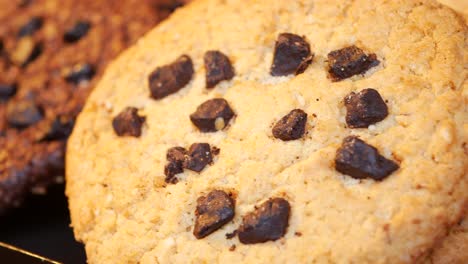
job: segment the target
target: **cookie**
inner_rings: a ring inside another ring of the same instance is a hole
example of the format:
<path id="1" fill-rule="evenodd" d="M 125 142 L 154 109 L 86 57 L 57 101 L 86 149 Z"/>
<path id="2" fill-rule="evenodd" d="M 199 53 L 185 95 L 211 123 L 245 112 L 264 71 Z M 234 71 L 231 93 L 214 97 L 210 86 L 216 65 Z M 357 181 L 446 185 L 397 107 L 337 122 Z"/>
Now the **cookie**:
<path id="1" fill-rule="evenodd" d="M 44 193 L 46 186 L 55 181 L 57 176 L 63 175 L 65 144 L 74 124 L 74 120 L 83 106 L 87 96 L 101 75 L 106 65 L 122 50 L 133 43 L 147 31 L 164 18 L 182 2 L 169 0 L 121 1 L 107 1 L 38 0 L 22 1 L 3 1 L 0 5 L 0 151 L 0 212 L 9 207 L 19 205 L 23 197 L 31 191 Z"/>
<path id="2" fill-rule="evenodd" d="M 112 63 L 79 116 L 67 148 L 66 176 L 72 223 L 76 238 L 85 243 L 88 261 L 94 263 L 407 263 L 424 262 L 460 219 L 468 197 L 466 125 L 466 47 L 467 27 L 459 15 L 431 0 L 282 1 L 260 0 L 245 2 L 230 0 L 200 0 L 180 9 Z M 139 135 L 119 135 L 112 122 L 128 107 L 137 109 L 135 117 L 144 117 L 144 122 L 138 122 Z M 207 63 L 206 59 L 215 50 L 218 58 Z"/>
<path id="3" fill-rule="evenodd" d="M 465 264 L 468 260 L 468 222 L 465 218 L 460 224 L 453 227 L 447 237 L 443 240 L 441 244 L 434 249 L 427 263 L 438 264 Z"/>

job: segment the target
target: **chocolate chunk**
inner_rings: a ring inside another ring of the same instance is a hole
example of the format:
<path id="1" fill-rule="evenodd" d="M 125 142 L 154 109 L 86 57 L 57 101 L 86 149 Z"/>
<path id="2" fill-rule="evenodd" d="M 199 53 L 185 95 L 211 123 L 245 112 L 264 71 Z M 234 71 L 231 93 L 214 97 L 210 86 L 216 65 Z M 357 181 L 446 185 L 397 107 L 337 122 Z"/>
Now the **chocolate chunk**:
<path id="1" fill-rule="evenodd" d="M 18 66 L 25 67 L 36 59 L 42 54 L 43 46 L 42 42 L 35 43 L 31 37 L 24 37 L 19 40 L 15 49 L 11 54 L 10 59 Z"/>
<path id="2" fill-rule="evenodd" d="M 181 147 L 173 147 L 168 150 L 166 155 L 167 161 L 168 159 L 168 164 L 166 164 L 164 172 L 166 176 L 165 181 L 167 183 L 173 183 L 173 184 L 177 183 L 177 178 L 175 178 L 175 175 L 183 172 L 183 164 L 187 154 L 187 150 L 185 148 Z"/>
<path id="3" fill-rule="evenodd" d="M 195 217 L 196 217 L 194 230 L 193 231 L 194 236 L 198 239 L 204 238 L 220 228 L 227 223 L 233 219 L 235 212 L 235 202 L 230 195 L 225 192 L 221 190 L 214 190 L 209 193 L 205 196 L 202 196 L 197 199 L 197 206 L 195 212 Z"/>
<path id="4" fill-rule="evenodd" d="M 112 123 L 114 130 L 118 136 L 127 136 L 140 137 L 141 133 L 141 128 L 146 118 L 138 115 L 138 109 L 134 107 L 127 107 L 121 112 L 113 119 Z"/>
<path id="5" fill-rule="evenodd" d="M 87 34 L 91 26 L 90 22 L 84 21 L 77 21 L 75 25 L 71 28 L 65 32 L 63 37 L 64 41 L 68 43 L 72 43 L 77 41 L 79 40 Z"/>
<path id="6" fill-rule="evenodd" d="M 63 115 L 58 115 L 53 120 L 49 121 L 42 132 L 38 134 L 37 141 L 43 142 L 44 141 L 48 141 L 63 140 L 68 138 L 72 131 L 74 124 L 74 119 L 71 117 Z"/>
<path id="7" fill-rule="evenodd" d="M 187 151 L 185 148 L 177 146 L 178 147 L 173 147 L 169 149 L 168 150 L 166 156 L 167 160 L 170 161 L 176 162 L 180 162 L 182 163 L 185 159 L 186 154 L 187 156 Z"/>
<path id="8" fill-rule="evenodd" d="M 204 62 L 206 73 L 206 88 L 212 88 L 216 86 L 220 82 L 224 80 L 231 80 L 234 76 L 234 70 L 228 57 L 224 54 L 219 51 L 207 51 L 204 56 Z"/>
<path id="9" fill-rule="evenodd" d="M 16 94 L 17 90 L 17 84 L 15 83 L 10 84 L 4 83 L 0 83 L 0 101 L 4 101 L 7 100 Z"/>
<path id="10" fill-rule="evenodd" d="M 34 17 L 27 22 L 27 23 L 22 26 L 18 32 L 18 37 L 21 37 L 30 36 L 33 34 L 42 27 L 43 23 L 43 18 L 39 17 Z"/>
<path id="11" fill-rule="evenodd" d="M 300 109 L 294 109 L 287 114 L 278 121 L 273 128 L 272 131 L 274 137 L 286 141 L 295 140 L 301 138 L 305 132 L 305 128 L 307 120 L 307 113 Z"/>
<path id="12" fill-rule="evenodd" d="M 6 116 L 8 123 L 12 126 L 20 129 L 25 128 L 31 125 L 36 123 L 42 119 L 43 119 L 43 110 L 31 100 L 24 99 L 24 100 L 14 102 L 12 101 L 8 104 Z"/>
<path id="13" fill-rule="evenodd" d="M 184 161 L 184 168 L 194 171 L 198 172 L 202 171 L 205 167 L 207 165 L 211 163 L 213 158 L 210 146 L 208 143 L 195 143 L 190 146 L 190 147 L 185 160 Z"/>
<path id="14" fill-rule="evenodd" d="M 386 104 L 378 92 L 378 91 L 369 88 L 363 90 L 358 93 L 353 92 L 346 96 L 344 100 L 345 105 L 347 110 L 346 119 L 347 125 L 351 128 L 365 128 L 372 124 L 379 122 L 386 118 L 388 114 L 388 109 Z"/>
<path id="15" fill-rule="evenodd" d="M 186 55 L 182 55 L 174 62 L 170 64 L 156 68 L 149 76 L 149 86 L 152 98 L 157 99 L 161 99 L 171 94 L 175 93 L 181 89 L 189 83 L 192 78 L 194 72 L 193 65 L 192 61 L 190 57 Z"/>
<path id="16" fill-rule="evenodd" d="M 176 184 L 178 181 L 178 180 L 175 176 L 183 172 L 183 165 L 177 162 L 170 162 L 166 164 L 164 170 L 164 174 L 166 175 L 165 180 L 166 183 Z"/>
<path id="17" fill-rule="evenodd" d="M 79 64 L 74 67 L 66 74 L 65 79 L 68 83 L 78 84 L 83 81 L 88 81 L 92 79 L 95 74 L 95 70 L 93 66 L 91 64 L 85 63 L 83 64 Z"/>
<path id="18" fill-rule="evenodd" d="M 357 179 L 371 178 L 378 181 L 382 180 L 398 169 L 399 169 L 399 165 L 393 161 L 386 158 L 379 154 L 377 149 L 355 136 L 349 136 L 344 139 L 342 146 L 337 151 L 335 159 L 335 169 L 342 173 Z"/>
<path id="19" fill-rule="evenodd" d="M 284 236 L 288 226 L 290 211 L 290 205 L 288 201 L 282 198 L 271 198 L 262 204 L 253 211 L 245 215 L 241 225 L 238 230 L 238 236 L 241 243 L 246 244 L 262 243 L 268 241 L 274 241 Z"/>
<path id="20" fill-rule="evenodd" d="M 376 66 L 380 63 L 375 54 L 365 54 L 363 50 L 353 45 L 342 49 L 333 51 L 328 54 L 328 59 L 329 67 L 328 71 L 332 80 L 335 81 L 339 81 L 343 79 L 348 78 L 354 75 L 365 73 L 369 69 Z"/>
<path id="21" fill-rule="evenodd" d="M 207 101 L 198 106 L 195 112 L 190 115 L 190 119 L 195 126 L 199 128 L 200 131 L 205 132 L 215 132 L 222 129 L 226 127 L 226 126 L 234 115 L 233 111 L 226 100 L 221 98 L 215 98 Z"/>
<path id="22" fill-rule="evenodd" d="M 291 74 L 297 75 L 303 73 L 306 69 L 311 63 L 314 55 L 311 52 L 309 43 L 302 37 L 294 34 L 288 33 L 283 33 L 279 35 L 275 45 L 274 57 L 270 72 L 272 76 L 283 76 Z"/>

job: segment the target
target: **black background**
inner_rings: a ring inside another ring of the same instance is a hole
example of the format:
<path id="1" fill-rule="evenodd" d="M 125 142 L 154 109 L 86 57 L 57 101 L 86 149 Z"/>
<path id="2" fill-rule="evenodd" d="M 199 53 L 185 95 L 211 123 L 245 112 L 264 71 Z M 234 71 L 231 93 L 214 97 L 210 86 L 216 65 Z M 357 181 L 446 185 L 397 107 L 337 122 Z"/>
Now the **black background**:
<path id="1" fill-rule="evenodd" d="M 26 201 L 23 207 L 8 211 L 6 215 L 0 216 L 0 241 L 60 262 L 73 264 L 76 263 L 86 263 L 83 245 L 75 241 L 71 227 L 67 203 L 64 193 L 64 185 L 58 185 L 50 187 L 46 195 L 31 195 Z"/>

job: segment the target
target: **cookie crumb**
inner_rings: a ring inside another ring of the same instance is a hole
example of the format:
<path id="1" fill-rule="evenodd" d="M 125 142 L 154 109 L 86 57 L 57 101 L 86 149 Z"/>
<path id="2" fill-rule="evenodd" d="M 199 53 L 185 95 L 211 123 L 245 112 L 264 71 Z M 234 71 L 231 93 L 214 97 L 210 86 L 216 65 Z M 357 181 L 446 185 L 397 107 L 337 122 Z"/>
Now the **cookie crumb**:
<path id="1" fill-rule="evenodd" d="M 226 238 L 227 239 L 231 239 L 237 235 L 237 230 L 233 230 L 232 232 L 228 233 L 225 234 Z"/>

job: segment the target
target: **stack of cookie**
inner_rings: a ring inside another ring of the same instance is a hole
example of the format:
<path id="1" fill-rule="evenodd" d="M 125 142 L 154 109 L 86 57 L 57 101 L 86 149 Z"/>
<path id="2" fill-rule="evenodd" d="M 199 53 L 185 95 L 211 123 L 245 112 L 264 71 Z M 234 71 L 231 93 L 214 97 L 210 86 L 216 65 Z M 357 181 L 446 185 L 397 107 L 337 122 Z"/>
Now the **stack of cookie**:
<path id="1" fill-rule="evenodd" d="M 456 227 L 468 206 L 466 76 L 468 27 L 460 15 L 432 0 L 326 0 L 272 1 L 199 0 L 179 10 L 166 22 L 157 27 L 124 53 L 109 67 L 81 113 L 68 145 L 66 175 L 72 223 L 77 238 L 85 243 L 88 261 L 92 263 L 438 263 L 467 263 L 466 224 Z"/>
<path id="2" fill-rule="evenodd" d="M 55 181 L 62 181 L 65 145 L 74 123 L 75 118 L 81 109 L 87 96 L 103 72 L 105 66 L 125 48 L 133 43 L 147 31 L 181 5 L 182 1 L 172 0 L 130 0 L 122 1 L 102 0 L 98 1 L 74 0 L 14 0 L 0 3 L 0 212 L 9 207 L 20 204 L 23 197 L 31 191 L 43 193 L 47 185 Z"/>

